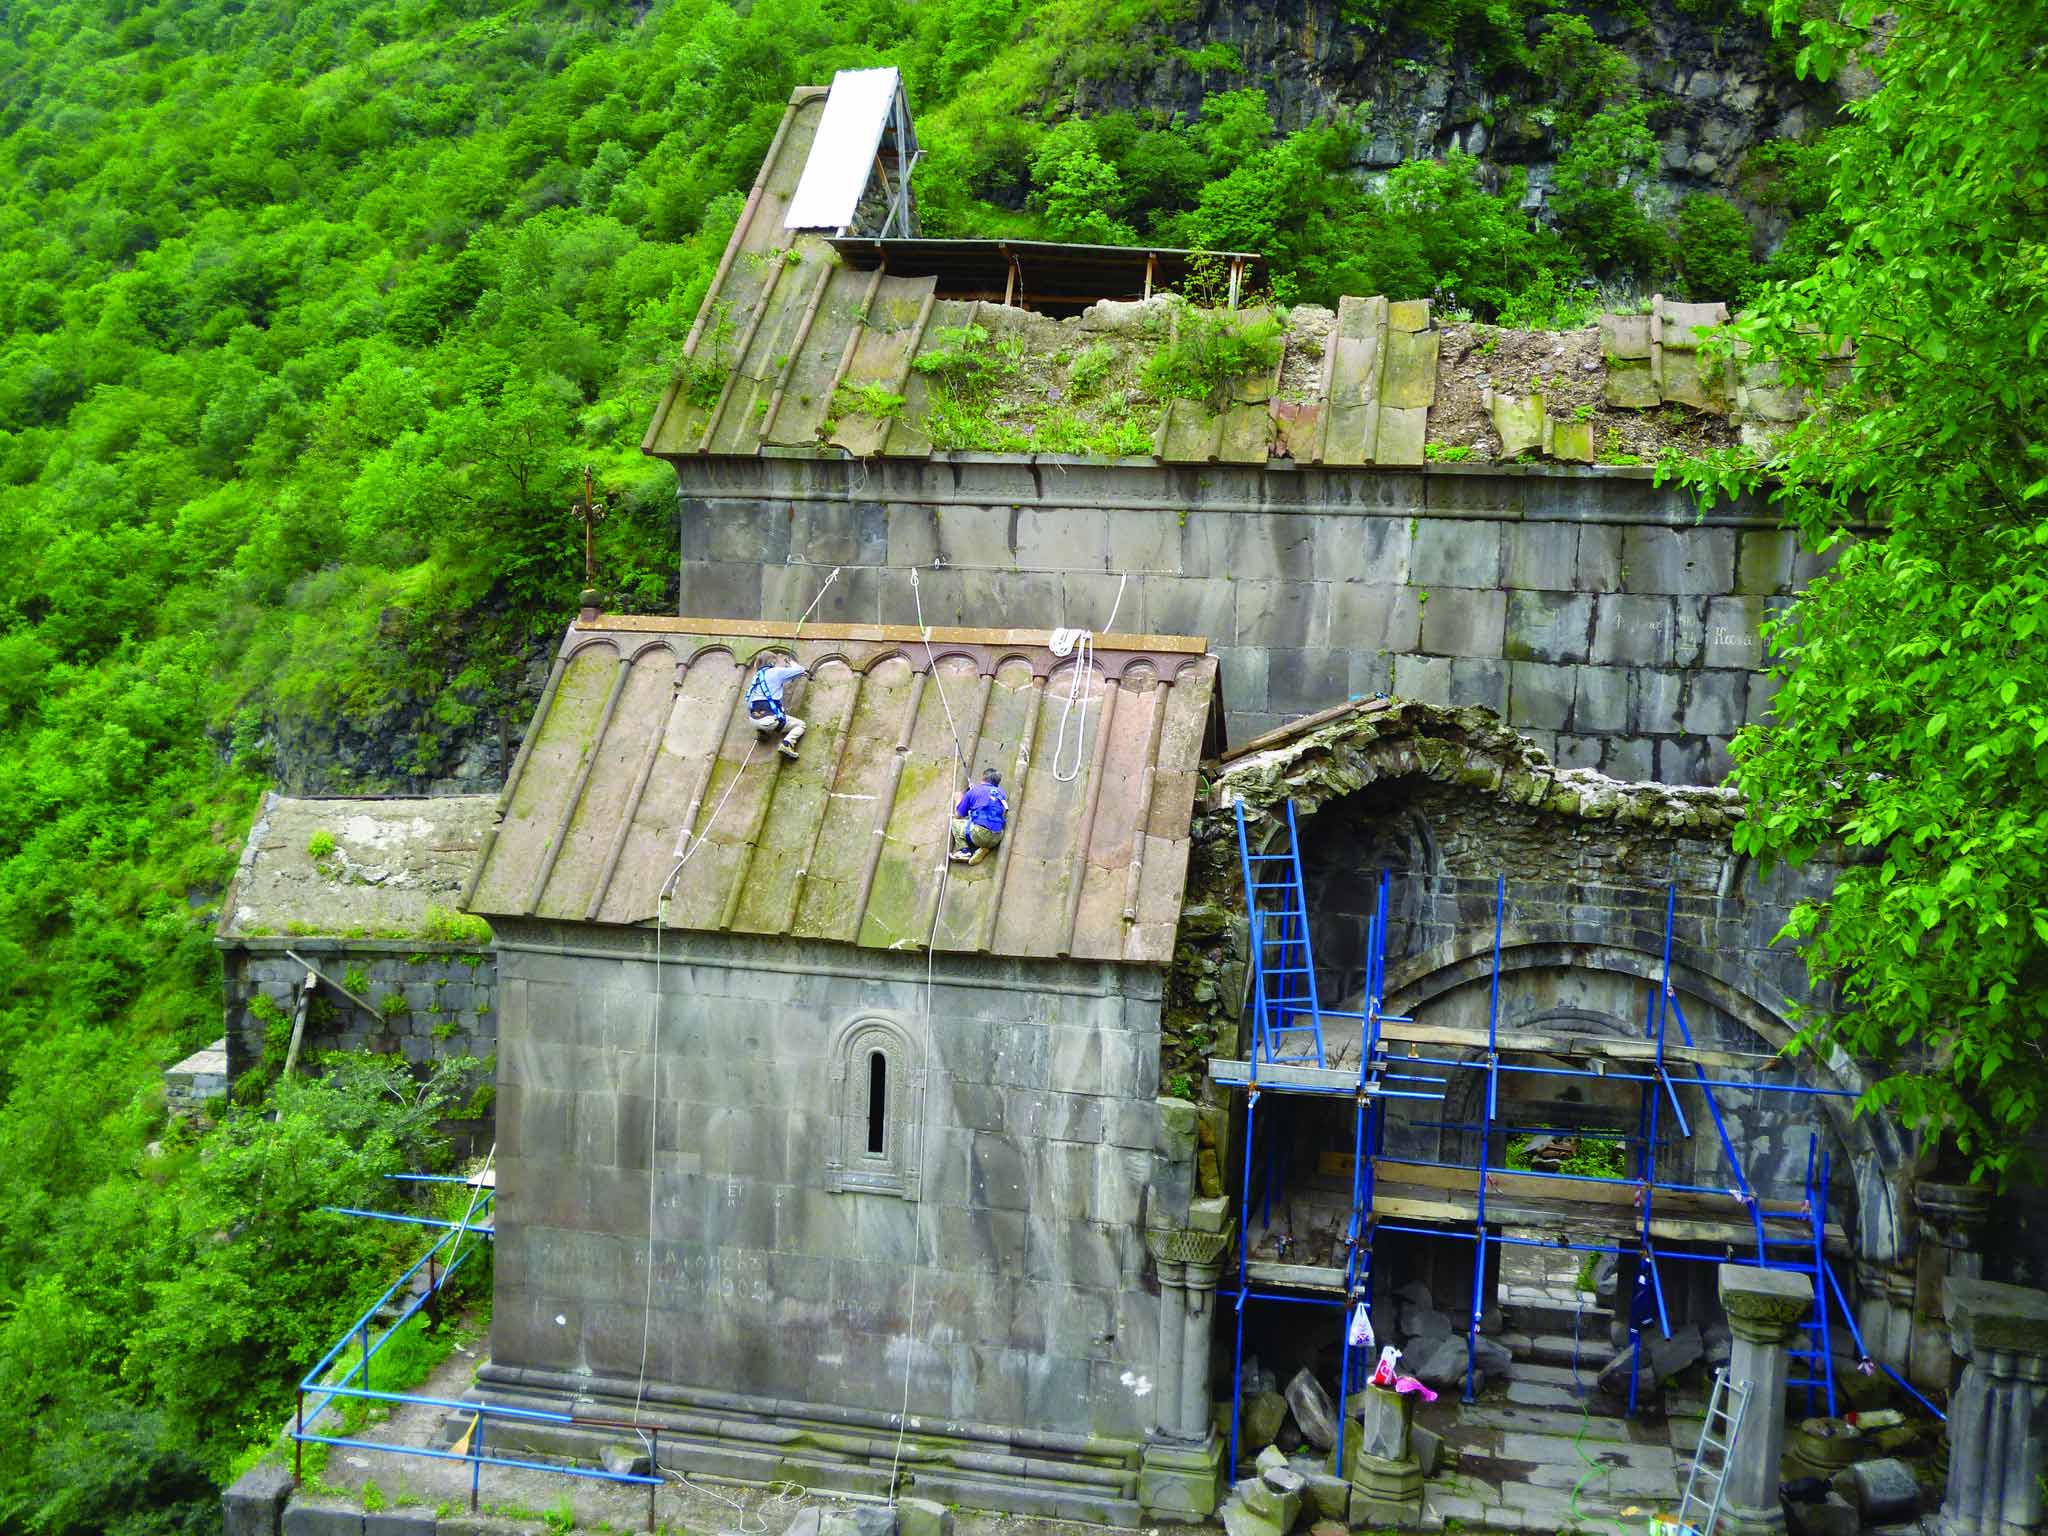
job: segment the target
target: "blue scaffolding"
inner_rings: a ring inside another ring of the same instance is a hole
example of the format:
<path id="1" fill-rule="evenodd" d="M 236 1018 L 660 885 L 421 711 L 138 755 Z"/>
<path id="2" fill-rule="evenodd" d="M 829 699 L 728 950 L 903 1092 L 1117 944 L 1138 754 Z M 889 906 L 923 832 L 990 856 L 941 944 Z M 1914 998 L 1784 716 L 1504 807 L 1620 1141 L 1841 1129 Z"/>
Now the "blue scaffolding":
<path id="1" fill-rule="evenodd" d="M 1372 1306 L 1374 1239 L 1387 1232 L 1469 1243 L 1473 1262 L 1462 1399 L 1475 1397 L 1489 1250 L 1528 1247 L 1637 1258 L 1643 1304 L 1631 1308 L 1629 1412 L 1636 1412 L 1644 1328 L 1671 1335 L 1660 1264 L 1679 1261 L 1738 1262 L 1809 1275 L 1816 1293 L 1805 1345 L 1793 1351 L 1811 1411 L 1836 1408 L 1833 1348 L 1838 1323 L 1853 1341 L 1861 1370 L 1878 1367 L 1939 1417 L 1939 1411 L 1887 1366 L 1871 1361 L 1826 1251 L 1829 1159 L 1812 1136 L 1801 1202 L 1765 1200 L 1752 1187 L 1723 1117 L 1717 1090 L 1851 1099 L 1847 1090 L 1708 1074 L 1729 1059 L 1696 1043 L 1672 979 L 1676 886 L 1666 894 L 1660 974 L 1648 994 L 1643 1042 L 1623 1060 L 1633 1071 L 1513 1061 L 1516 1052 L 1558 1053 L 1503 1037 L 1500 1000 L 1506 885 L 1496 880 L 1487 1027 L 1478 1060 L 1430 1050 L 1433 1032 L 1384 1011 L 1391 874 L 1380 872 L 1366 929 L 1362 1007 L 1351 1012 L 1321 1006 L 1294 806 L 1288 802 L 1269 843 L 1255 847 L 1241 800 L 1234 809 L 1250 936 L 1251 979 L 1246 1057 L 1209 1063 L 1212 1082 L 1244 1091 L 1231 1430 L 1231 1463 L 1238 1463 L 1246 1307 L 1254 1303 L 1330 1308 L 1339 1323 L 1339 1404 L 1350 1395 L 1354 1351 L 1345 1344 L 1352 1309 Z M 1287 1180 L 1285 1138 L 1269 1134 L 1263 1168 L 1254 1168 L 1261 1099 L 1267 1092 L 1353 1101 L 1350 1207 L 1341 1266 L 1308 1266 L 1253 1259 L 1252 1212 L 1259 1207 L 1270 1230 L 1272 1202 Z M 1630 1177 L 1503 1169 L 1492 1163 L 1492 1136 L 1556 1130 L 1502 1122 L 1501 1079 L 1515 1073 L 1629 1083 L 1640 1093 L 1636 1133 L 1608 1133 L 1633 1145 Z M 1481 1072 L 1477 1121 L 1422 1123 L 1477 1135 L 1473 1163 L 1389 1157 L 1385 1150 L 1389 1101 L 1444 1099 L 1454 1073 Z M 1636 1209 L 1626 1241 L 1575 1241 L 1563 1218 L 1515 1221 L 1515 1225 L 1560 1225 L 1556 1240 L 1509 1235 L 1500 1229 L 1510 1186 L 1553 1191 L 1571 1201 L 1599 1200 L 1596 1187 L 1629 1191 Z M 1656 1147 L 1693 1134 L 1679 1085 L 1699 1090 L 1734 1187 L 1685 1184 L 1657 1176 Z M 1470 1219 L 1390 1218 L 1383 1189 L 1404 1171 L 1448 1194 L 1470 1187 Z M 1694 1252 L 1660 1237 L 1658 1227 L 1708 1226 L 1670 1210 L 1677 1204 L 1718 1208 L 1722 1255 Z M 1330 1062 L 1331 1023 L 1360 1030 L 1356 1067 Z M 1342 1467 L 1345 1414 L 1339 1411 L 1336 1456 Z M 1396 1026 L 1407 1049 L 1396 1055 L 1387 1027 Z M 1742 1255 L 1735 1257 L 1733 1235 L 1746 1229 Z"/>
<path id="2" fill-rule="evenodd" d="M 425 1227 L 440 1233 L 428 1249 L 361 1314 L 299 1382 L 294 1427 L 294 1482 L 303 1481 L 303 1445 L 313 1443 L 384 1454 L 468 1463 L 471 1470 L 470 1510 L 478 1511 L 481 1472 L 485 1465 L 543 1471 L 590 1480 L 648 1487 L 647 1530 L 655 1530 L 654 1492 L 661 1487 L 658 1429 L 648 1427 L 651 1475 L 624 1473 L 486 1452 L 486 1438 L 490 1424 L 539 1424 L 570 1427 L 634 1427 L 540 1410 L 445 1399 L 372 1388 L 372 1363 L 392 1338 L 421 1312 L 436 1303 L 452 1279 L 495 1233 L 495 1226 L 480 1224 L 492 1217 L 496 1187 L 455 1175 L 388 1175 L 401 1182 L 468 1185 L 474 1192 L 461 1221 L 351 1207 L 321 1207 L 330 1214 Z M 431 1407 L 470 1422 L 454 1449 L 376 1441 L 354 1434 L 344 1425 L 325 1431 L 318 1424 L 338 1401 Z"/>

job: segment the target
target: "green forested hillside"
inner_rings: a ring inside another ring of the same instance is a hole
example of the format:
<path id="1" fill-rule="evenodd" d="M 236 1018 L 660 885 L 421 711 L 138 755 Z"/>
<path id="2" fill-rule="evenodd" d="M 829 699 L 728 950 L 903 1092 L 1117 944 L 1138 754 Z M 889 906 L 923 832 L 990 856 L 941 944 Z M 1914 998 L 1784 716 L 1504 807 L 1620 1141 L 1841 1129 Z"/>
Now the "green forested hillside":
<path id="1" fill-rule="evenodd" d="M 251 1102 L 203 1140 L 165 1127 L 157 1074 L 220 1028 L 212 908 L 277 755 L 281 725 L 352 720 L 389 735 L 386 786 L 435 778 L 482 721 L 524 718 L 519 677 L 582 585 L 580 538 L 566 510 L 585 464 L 615 503 L 600 533 L 599 582 L 618 606 L 662 607 L 673 569 L 672 481 L 636 447 L 789 90 L 851 65 L 901 64 L 929 155 L 918 182 L 929 230 L 1264 248 L 1283 296 L 1435 292 L 1478 315 L 1541 323 L 1584 303 L 1578 279 L 1638 280 L 1727 297 L 1766 275 L 1808 272 L 1831 235 L 1825 147 L 1779 146 L 1759 161 L 1758 195 L 1796 220 L 1784 254 L 1760 275 L 1735 210 L 1707 197 L 1652 217 L 1639 198 L 1655 146 L 1628 66 L 1579 19 L 1530 0 L 1345 8 L 1364 35 L 1423 60 L 1455 47 L 1523 90 L 1549 94 L 1560 147 L 1554 225 L 1531 226 L 1513 184 L 1488 192 L 1467 160 L 1403 166 L 1373 190 L 1348 173 L 1346 129 L 1332 124 L 1277 139 L 1256 79 L 1213 59 L 1217 90 L 1196 123 L 1129 113 L 1071 121 L 1073 84 L 1149 48 L 1187 0 L 670 0 L 645 7 L 316 0 L 50 1 L 0 12 L 0 1029 L 0 1529 L 57 1532 L 208 1529 L 215 1485 L 282 1419 L 292 1380 L 383 1274 L 384 1241 L 307 1215 L 323 1199 L 374 1199 L 379 1174 L 432 1155 L 418 1108 L 394 1117 L 388 1084 L 358 1074 Z"/>

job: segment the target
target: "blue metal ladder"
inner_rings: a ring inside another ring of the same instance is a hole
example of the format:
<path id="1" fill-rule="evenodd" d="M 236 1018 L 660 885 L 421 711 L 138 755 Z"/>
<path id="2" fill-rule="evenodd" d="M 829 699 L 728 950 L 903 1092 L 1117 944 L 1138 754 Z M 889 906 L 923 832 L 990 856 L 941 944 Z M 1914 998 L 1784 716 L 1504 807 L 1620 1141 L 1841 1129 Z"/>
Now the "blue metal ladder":
<path id="1" fill-rule="evenodd" d="M 1284 849 L 1254 854 L 1250 849 L 1242 800 L 1234 805 L 1242 874 L 1246 893 L 1254 987 L 1254 1036 L 1251 1054 L 1254 1064 L 1324 1066 L 1324 1046 L 1294 808 L 1291 800 L 1286 804 Z"/>
<path id="2" fill-rule="evenodd" d="M 1805 1185 L 1805 1211 L 1811 1227 L 1808 1231 L 1785 1237 L 1765 1237 L 1763 1249 L 1782 1248 L 1800 1256 L 1775 1256 L 1760 1250 L 1760 1259 L 1770 1268 L 1810 1275 L 1815 1287 L 1815 1306 L 1800 1327 L 1807 1335 L 1807 1347 L 1787 1350 L 1788 1359 L 1801 1363 L 1804 1374 L 1787 1377 L 1787 1388 L 1806 1387 L 1808 1414 L 1813 1412 L 1819 1399 L 1825 1400 L 1827 1416 L 1834 1417 L 1837 1407 L 1832 1361 L 1829 1298 L 1830 1280 L 1825 1253 L 1825 1215 L 1831 1155 L 1818 1149 L 1818 1137 L 1810 1135 Z"/>

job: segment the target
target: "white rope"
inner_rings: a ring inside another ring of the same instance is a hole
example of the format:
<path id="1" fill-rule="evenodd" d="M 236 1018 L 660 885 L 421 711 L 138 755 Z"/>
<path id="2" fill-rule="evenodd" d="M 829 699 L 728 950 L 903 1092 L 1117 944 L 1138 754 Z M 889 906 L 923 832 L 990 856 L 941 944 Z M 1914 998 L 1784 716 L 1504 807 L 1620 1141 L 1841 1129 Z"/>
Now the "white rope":
<path id="1" fill-rule="evenodd" d="M 819 589 L 809 606 L 797 622 L 796 632 L 799 633 L 826 593 L 836 581 L 841 573 L 842 568 L 835 566 Z"/>
<path id="2" fill-rule="evenodd" d="M 730 797 L 742 779 L 760 742 L 756 737 L 701 832 L 691 842 L 660 889 L 657 902 L 654 1007 L 652 1042 L 654 1081 L 649 1117 L 647 1170 L 649 1190 L 643 1311 L 643 1336 L 632 1422 L 638 1424 L 644 1399 L 651 1334 L 651 1314 L 656 1211 L 658 1130 L 660 1114 L 660 1055 L 664 993 L 664 940 L 667 907 L 671 890 L 694 855 L 704 845 Z"/>
<path id="3" fill-rule="evenodd" d="M 923 1262 L 920 1254 L 911 1261 L 904 1335 L 903 1383 L 888 1486 L 890 1502 L 894 1506 L 907 1427 L 916 1332 L 915 1321 L 919 1275 Z M 923 1048 L 928 1058 L 932 1053 L 932 1004 L 934 989 L 936 937 L 942 923 L 945 898 L 949 890 L 951 863 L 951 818 L 949 805 L 945 833 L 940 842 L 937 897 L 927 938 L 927 969 L 923 1000 Z M 954 747 L 959 786 L 964 790 L 970 774 L 930 640 L 930 627 L 924 623 L 917 574 L 912 568 L 911 581 L 919 629 L 926 650 L 929 675 L 937 688 Z M 918 1132 L 914 1150 L 905 1165 L 922 1171 L 923 1149 L 927 1139 L 931 1065 L 928 1060 L 918 1102 Z M 921 1200 L 913 1210 L 921 1238 Z"/>
<path id="4" fill-rule="evenodd" d="M 457 1229 L 455 1239 L 444 1267 L 444 1273 L 453 1268 L 461 1249 L 462 1240 L 471 1230 L 470 1223 L 482 1194 L 484 1176 L 490 1173 L 495 1156 L 495 1140 L 473 1185 L 472 1192 L 462 1220 Z"/>
<path id="5" fill-rule="evenodd" d="M 1048 647 L 1056 657 L 1075 656 L 1075 662 L 1052 756 L 1052 773 L 1058 783 L 1072 783 L 1080 776 L 1084 757 L 1088 692 L 1094 669 L 1095 635 L 1088 630 L 1062 628 L 1054 631 Z M 1064 770 L 1062 765 L 1070 722 L 1077 700 L 1080 708 L 1072 765 Z M 1119 589 L 1103 631 L 1111 634 L 1128 580 L 1126 573 L 1120 577 Z"/>

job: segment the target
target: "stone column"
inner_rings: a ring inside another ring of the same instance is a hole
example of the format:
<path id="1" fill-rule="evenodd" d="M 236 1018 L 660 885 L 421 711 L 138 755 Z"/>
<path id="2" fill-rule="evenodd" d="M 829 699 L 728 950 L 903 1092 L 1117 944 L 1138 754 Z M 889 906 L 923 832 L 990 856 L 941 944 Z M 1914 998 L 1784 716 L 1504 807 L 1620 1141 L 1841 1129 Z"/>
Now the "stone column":
<path id="1" fill-rule="evenodd" d="M 1159 1352 L 1157 1429 L 1141 1458 L 1140 1503 L 1148 1513 L 1173 1519 L 1207 1519 L 1222 1501 L 1226 1448 L 1212 1427 L 1209 1398 L 1210 1333 L 1223 1256 L 1234 1232 L 1227 1222 L 1221 1231 L 1155 1229 L 1145 1235 L 1159 1269 L 1162 1288 Z"/>
<path id="2" fill-rule="evenodd" d="M 1990 1209 L 1990 1190 L 1984 1187 L 1923 1181 L 1913 1188 L 1913 1198 L 1920 1240 L 1916 1262 L 1915 1324 L 1906 1374 L 1923 1391 L 1947 1391 L 1954 1377 L 1949 1324 L 1945 1321 L 1946 1283 L 1952 1279 L 1976 1279 L 1982 1274 L 1981 1237 Z"/>
<path id="3" fill-rule="evenodd" d="M 1860 1332 L 1869 1355 L 1910 1376 L 1916 1278 L 1912 1261 L 1856 1260 L 1853 1296 Z"/>
<path id="4" fill-rule="evenodd" d="M 1191 1259 L 1187 1268 L 1187 1308 L 1183 1360 L 1181 1429 L 1188 1439 L 1205 1439 L 1212 1431 L 1211 1398 L 1209 1388 L 1209 1368 L 1215 1297 L 1222 1269 L 1222 1250 L 1233 1234 L 1227 1230 L 1221 1234 L 1189 1234 L 1205 1239 L 1206 1257 Z"/>
<path id="5" fill-rule="evenodd" d="M 1947 1426 L 1950 1446 L 1947 1489 L 1937 1522 L 1940 1536 L 2026 1536 L 2044 1529 L 2043 1473 L 2048 1467 L 2048 1292 L 1968 1278 L 1951 1278 L 1946 1282 L 1944 1312 L 1955 1352 L 1968 1360 L 1951 1401 Z"/>
<path id="6" fill-rule="evenodd" d="M 1186 1261 L 1167 1256 L 1176 1249 L 1178 1233 L 1153 1229 L 1146 1233 L 1147 1246 L 1154 1258 L 1161 1288 L 1155 1393 L 1157 1437 L 1176 1440 L 1181 1437 L 1182 1392 L 1181 1383 L 1186 1331 Z"/>
<path id="7" fill-rule="evenodd" d="M 1806 1275 L 1724 1263 L 1718 1269 L 1718 1293 L 1734 1337 L 1728 1374 L 1729 1383 L 1748 1385 L 1747 1406 L 1729 1459 L 1724 1483 L 1723 1528 L 1733 1536 L 1776 1536 L 1786 1528 L 1779 1492 L 1780 1460 L 1784 1444 L 1786 1385 L 1789 1376 L 1787 1346 L 1814 1305 L 1813 1280 Z"/>

